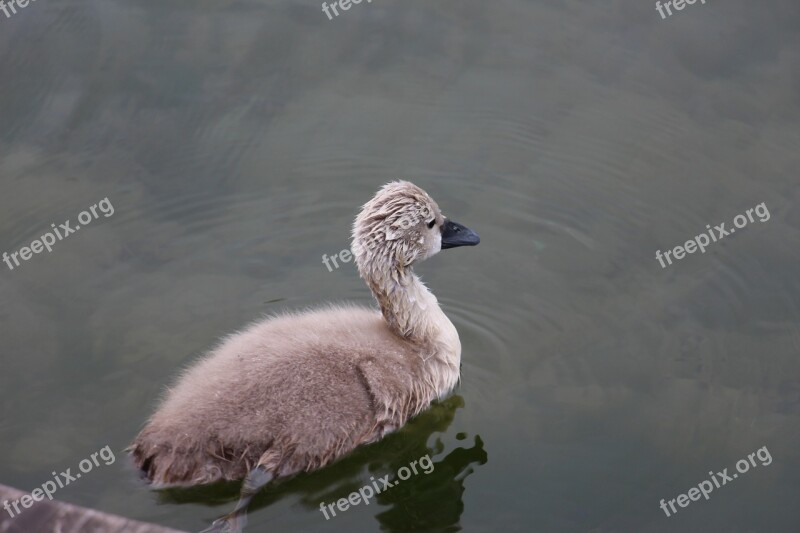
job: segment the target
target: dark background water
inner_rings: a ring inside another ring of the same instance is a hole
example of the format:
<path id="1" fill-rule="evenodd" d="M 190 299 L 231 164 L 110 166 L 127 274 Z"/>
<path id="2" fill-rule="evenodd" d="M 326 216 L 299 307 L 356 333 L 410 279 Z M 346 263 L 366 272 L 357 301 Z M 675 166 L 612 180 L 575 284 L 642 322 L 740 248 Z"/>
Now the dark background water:
<path id="1" fill-rule="evenodd" d="M 449 215 L 481 233 L 480 247 L 446 252 L 418 268 L 461 333 L 464 377 L 455 397 L 431 410 L 404 430 L 332 467 L 264 492 L 250 516 L 250 531 L 630 531 L 797 531 L 800 527 L 800 350 L 798 261 L 800 257 L 800 5 L 794 0 L 708 0 L 661 20 L 651 1 L 376 1 L 357 5 L 330 22 L 315 1 L 37 1 L 8 19 L 0 13 L 0 251 L 14 251 L 107 196 L 116 210 L 11 271 L 0 262 L 0 481 L 29 491 L 108 444 L 118 457 L 56 493 L 59 499 L 182 529 L 197 530 L 231 507 L 236 486 L 156 494 L 138 484 L 122 455 L 176 373 L 220 338 L 265 313 L 336 300 L 371 301 L 351 263 L 329 273 L 320 260 L 347 247 L 352 217 L 382 183 L 404 177 L 427 189 Z M 434 474 L 414 477 L 369 506 L 357 506 L 327 522 L 317 508 L 427 453 L 437 462 Z M 764 201 L 771 216 L 662 270 L 654 256 Z M 764 445 L 773 458 L 667 519 L 658 501 L 675 497 Z"/>

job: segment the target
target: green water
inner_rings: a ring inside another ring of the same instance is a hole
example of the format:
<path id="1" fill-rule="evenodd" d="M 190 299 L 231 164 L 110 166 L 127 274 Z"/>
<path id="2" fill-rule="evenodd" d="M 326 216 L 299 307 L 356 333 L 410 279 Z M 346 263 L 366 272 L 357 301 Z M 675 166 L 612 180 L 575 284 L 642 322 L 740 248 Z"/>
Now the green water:
<path id="1" fill-rule="evenodd" d="M 115 213 L 99 217 L 13 269 L 0 262 L 0 482 L 30 491 L 108 444 L 117 456 L 57 492 L 56 499 L 194 532 L 234 506 L 236 485 L 156 493 L 139 484 L 123 453 L 175 375 L 222 337 L 263 314 L 333 301 L 372 301 L 350 262 L 330 272 L 320 260 L 348 247 L 351 219 L 382 183 L 404 177 L 427 189 L 448 215 L 481 234 L 480 247 L 445 251 L 417 269 L 461 332 L 463 381 L 453 396 L 399 432 L 325 470 L 270 488 L 255 500 L 248 531 L 790 532 L 800 529 L 800 327 L 800 178 L 800 6 L 794 0 L 699 2 L 662 21 L 652 2 L 416 0 L 362 2 L 330 21 L 317 2 L 38 0 L 7 19 L 0 11 L 0 252 L 14 253 L 107 197 Z M 328 520 L 318 509 L 428 454 L 436 467 Z M 655 257 L 763 202 L 771 215 L 662 269 Z M 658 502 L 676 497 L 765 445 L 772 458 L 667 518 Z"/>

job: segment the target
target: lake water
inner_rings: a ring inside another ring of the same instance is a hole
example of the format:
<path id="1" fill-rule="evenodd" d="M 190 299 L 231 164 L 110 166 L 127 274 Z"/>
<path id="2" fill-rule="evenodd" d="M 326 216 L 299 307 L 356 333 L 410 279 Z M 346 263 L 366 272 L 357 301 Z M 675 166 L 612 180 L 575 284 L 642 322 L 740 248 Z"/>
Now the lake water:
<path id="1" fill-rule="evenodd" d="M 312 531 L 779 532 L 800 530 L 800 280 L 800 5 L 795 0 L 698 2 L 662 20 L 651 1 L 365 1 L 329 20 L 316 1 L 200 1 L 37 0 L 8 18 L 0 12 L 0 250 L 11 254 L 106 198 L 113 208 L 12 270 L 0 262 L 0 482 L 30 491 L 108 444 L 117 456 L 56 493 L 57 499 L 194 532 L 233 507 L 237 485 L 155 493 L 141 485 L 122 456 L 175 375 L 220 338 L 263 314 L 336 300 L 372 301 L 351 263 L 329 272 L 320 259 L 348 247 L 351 219 L 381 184 L 400 177 L 424 187 L 451 217 L 481 234 L 481 246 L 444 252 L 418 268 L 461 334 L 463 381 L 453 397 L 420 416 L 405 429 L 323 471 L 268 489 L 255 500 L 248 531 Z M 414 476 L 367 505 L 356 506 L 327 521 L 318 508 L 427 454 L 435 463 L 434 473 Z M 735 464 L 765 446 L 771 457 L 668 517 L 659 506 Z M 763 203 L 769 214 L 679 260 L 674 248 L 734 218 Z M 663 268 L 655 254 L 669 250 L 672 262 Z"/>

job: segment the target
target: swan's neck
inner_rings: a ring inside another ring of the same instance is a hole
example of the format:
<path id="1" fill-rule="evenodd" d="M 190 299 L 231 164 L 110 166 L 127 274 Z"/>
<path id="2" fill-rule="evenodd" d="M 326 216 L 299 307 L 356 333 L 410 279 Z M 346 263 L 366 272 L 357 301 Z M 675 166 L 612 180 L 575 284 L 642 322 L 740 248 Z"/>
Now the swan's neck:
<path id="1" fill-rule="evenodd" d="M 411 270 L 375 273 L 366 280 L 380 306 L 383 316 L 391 330 L 397 335 L 417 344 L 428 344 L 432 346 L 432 356 L 458 369 L 460 362 L 461 345 L 456 329 L 441 309 L 436 298 Z"/>

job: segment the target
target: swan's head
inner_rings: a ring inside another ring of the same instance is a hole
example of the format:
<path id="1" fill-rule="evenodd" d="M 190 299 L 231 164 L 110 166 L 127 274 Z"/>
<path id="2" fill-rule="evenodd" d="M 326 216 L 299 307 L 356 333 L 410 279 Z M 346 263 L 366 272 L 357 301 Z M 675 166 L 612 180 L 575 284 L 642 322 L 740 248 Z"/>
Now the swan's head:
<path id="1" fill-rule="evenodd" d="M 354 222 L 352 248 L 359 269 L 380 267 L 403 271 L 416 262 L 429 258 L 443 249 L 476 245 L 481 241 L 475 232 L 444 217 L 435 201 L 422 189 L 408 181 L 395 181 L 383 186 L 370 201 L 365 204 Z"/>

